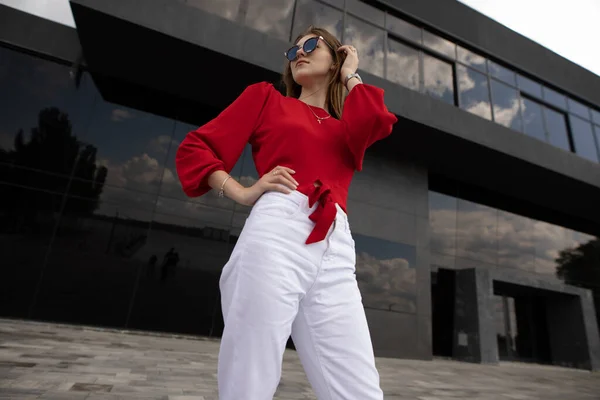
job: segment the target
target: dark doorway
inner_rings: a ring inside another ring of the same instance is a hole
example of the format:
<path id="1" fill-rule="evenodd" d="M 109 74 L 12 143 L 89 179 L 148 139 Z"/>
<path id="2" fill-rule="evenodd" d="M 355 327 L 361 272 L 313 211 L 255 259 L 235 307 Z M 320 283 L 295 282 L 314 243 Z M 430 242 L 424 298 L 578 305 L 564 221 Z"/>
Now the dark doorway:
<path id="1" fill-rule="evenodd" d="M 455 271 L 447 269 L 439 269 L 436 271 L 432 272 L 431 281 L 432 311 L 432 347 L 433 355 L 439 357 L 453 357 L 453 351 L 454 315 L 455 291 Z"/>
<path id="2" fill-rule="evenodd" d="M 496 327 L 498 344 L 498 355 L 500 360 L 511 360 L 544 364 L 552 364 L 552 358 L 550 340 L 550 335 L 547 317 L 549 295 L 541 291 L 516 285 L 494 282 L 494 299 Z"/>

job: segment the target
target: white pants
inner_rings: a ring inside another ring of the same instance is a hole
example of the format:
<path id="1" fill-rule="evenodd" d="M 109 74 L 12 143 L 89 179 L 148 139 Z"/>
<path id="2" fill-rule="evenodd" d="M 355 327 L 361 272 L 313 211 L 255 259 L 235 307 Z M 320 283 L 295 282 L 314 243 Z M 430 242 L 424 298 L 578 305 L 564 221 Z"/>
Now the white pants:
<path id="1" fill-rule="evenodd" d="M 314 225 L 308 217 L 314 209 L 308 208 L 308 198 L 298 191 L 288 195 L 274 192 L 264 194 L 253 208 L 220 279 L 223 315 L 225 324 L 219 353 L 218 376 L 219 396 L 220 400 L 272 400 L 281 377 L 282 360 L 287 340 L 291 335 L 307 376 L 319 400 L 378 400 L 383 398 L 365 314 L 355 275 L 355 251 L 346 214 L 339 206 L 335 222 L 324 241 L 308 245 L 304 243 Z"/>

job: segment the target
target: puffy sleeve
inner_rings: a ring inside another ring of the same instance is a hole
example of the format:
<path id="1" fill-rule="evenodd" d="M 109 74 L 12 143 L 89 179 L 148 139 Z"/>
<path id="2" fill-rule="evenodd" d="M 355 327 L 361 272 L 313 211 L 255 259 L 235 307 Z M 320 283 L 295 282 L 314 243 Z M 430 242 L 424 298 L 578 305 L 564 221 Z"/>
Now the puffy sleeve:
<path id="1" fill-rule="evenodd" d="M 346 142 L 354 160 L 356 170 L 361 171 L 365 152 L 373 143 L 386 137 L 391 134 L 393 125 L 397 122 L 397 118 L 393 113 L 389 112 L 384 102 L 384 91 L 380 88 L 366 84 L 358 84 L 351 90 L 346 99 L 344 105 L 341 119 L 344 125 Z"/>
<path id="2" fill-rule="evenodd" d="M 275 90 L 270 83 L 262 82 L 248 86 L 241 95 L 215 118 L 197 129 L 188 133 L 178 148 L 175 161 L 177 173 L 184 192 L 190 197 L 199 197 L 212 189 L 208 184 L 208 177 L 217 170 L 222 170 L 230 173 L 243 151 L 250 138 L 260 124 L 264 108 L 271 93 Z"/>

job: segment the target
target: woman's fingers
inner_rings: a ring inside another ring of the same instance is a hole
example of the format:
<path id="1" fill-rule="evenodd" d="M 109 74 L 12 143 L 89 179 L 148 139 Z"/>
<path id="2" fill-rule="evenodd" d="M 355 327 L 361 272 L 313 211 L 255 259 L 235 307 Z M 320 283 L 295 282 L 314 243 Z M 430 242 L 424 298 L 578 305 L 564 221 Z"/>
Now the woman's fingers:
<path id="1" fill-rule="evenodd" d="M 292 190 L 296 190 L 297 188 L 297 184 L 296 186 L 295 182 L 291 176 L 286 176 L 287 172 L 285 172 L 278 175 L 276 176 L 274 180 L 272 180 L 272 182 L 281 184 L 287 187 Z"/>

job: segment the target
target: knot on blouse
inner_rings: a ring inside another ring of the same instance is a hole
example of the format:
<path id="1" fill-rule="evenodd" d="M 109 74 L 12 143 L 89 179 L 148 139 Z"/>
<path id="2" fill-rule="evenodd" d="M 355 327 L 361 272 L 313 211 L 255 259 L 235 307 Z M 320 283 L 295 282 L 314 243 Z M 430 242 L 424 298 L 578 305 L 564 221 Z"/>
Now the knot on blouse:
<path id="1" fill-rule="evenodd" d="M 331 187 L 320 180 L 316 180 L 317 185 L 309 196 L 309 207 L 313 207 L 314 204 L 318 202 L 318 206 L 315 210 L 309 217 L 311 221 L 315 222 L 315 226 L 306 241 L 306 244 L 309 244 L 321 241 L 325 238 L 331 226 L 335 220 L 337 210 L 331 194 Z"/>

